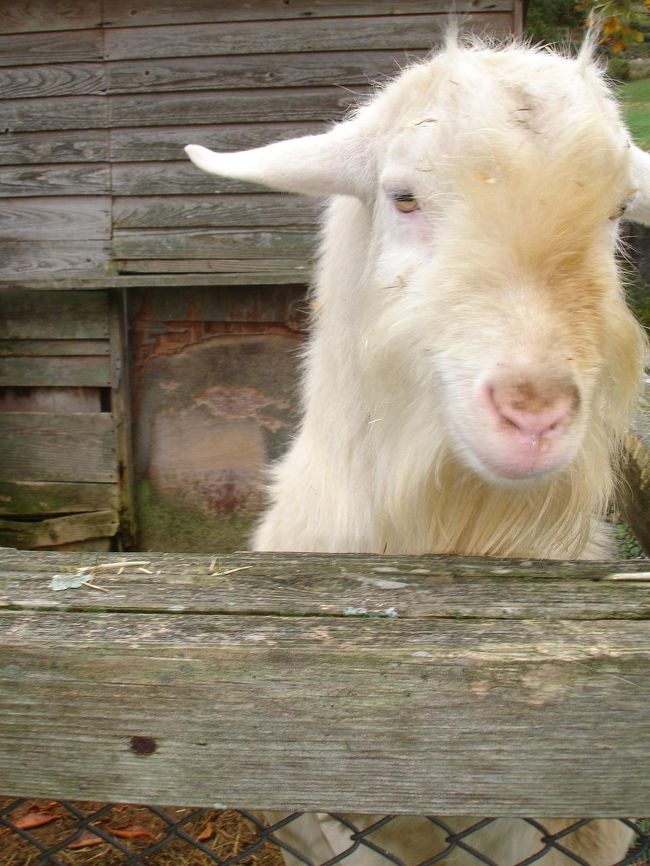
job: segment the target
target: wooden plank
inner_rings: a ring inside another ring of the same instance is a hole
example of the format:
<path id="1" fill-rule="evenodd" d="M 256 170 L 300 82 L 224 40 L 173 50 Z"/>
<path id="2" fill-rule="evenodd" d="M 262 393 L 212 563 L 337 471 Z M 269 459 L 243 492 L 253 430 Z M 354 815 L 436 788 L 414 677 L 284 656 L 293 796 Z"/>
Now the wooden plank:
<path id="1" fill-rule="evenodd" d="M 108 318 L 108 298 L 106 293 L 88 292 L 79 292 L 72 295 L 64 291 L 43 293 L 18 290 L 0 293 L 0 339 L 89 340 L 107 339 L 109 335 Z"/>
<path id="2" fill-rule="evenodd" d="M 50 387 L 30 387 L 26 388 L 16 387 L 7 387 L 0 389 L 0 413 L 13 412 L 29 413 L 38 412 L 65 414 L 76 413 L 94 413 L 103 411 L 100 388 L 92 387 L 59 387 L 54 388 Z"/>
<path id="3" fill-rule="evenodd" d="M 7 131 L 13 132 L 59 131 L 57 130 L 100 128 L 108 126 L 108 102 L 105 97 L 92 95 L 19 99 L 13 99 L 3 103 L 3 122 Z"/>
<path id="4" fill-rule="evenodd" d="M 237 90 L 248 88 L 306 87 L 364 85 L 371 81 L 375 82 L 396 74 L 408 61 L 424 55 L 424 50 L 401 55 L 397 51 L 377 51 L 351 52 L 317 52 L 306 54 L 257 54 L 249 56 L 174 58 L 115 62 L 107 65 L 107 80 L 108 92 L 113 94 L 174 91 L 211 90 Z"/>
<path id="5" fill-rule="evenodd" d="M 7 280 L 45 277 L 55 272 L 58 276 L 87 276 L 100 275 L 107 270 L 109 258 L 108 244 L 103 241 L 71 241 L 65 244 L 60 241 L 27 241 L 0 241 L 0 277 Z"/>
<path id="6" fill-rule="evenodd" d="M 0 358 L 13 357 L 94 356 L 109 356 L 109 345 L 107 341 L 97 340 L 55 339 L 51 340 L 6 340 L 0 339 Z M 2 296 L 0 292 L 0 310 L 2 307 Z"/>
<path id="7" fill-rule="evenodd" d="M 13 133 L 0 136 L 0 165 L 39 165 L 51 163 L 83 163 L 108 161 L 109 131 L 102 129 L 89 129 L 91 130 L 59 132 L 53 137 L 50 132 L 32 133 Z"/>
<path id="8" fill-rule="evenodd" d="M 154 39 L 150 30 L 136 27 L 105 31 L 105 58 L 110 61 L 171 57 L 244 55 L 270 52 L 281 53 L 322 51 L 397 50 L 426 50 L 440 44 L 449 20 L 446 11 L 442 14 L 350 18 L 342 21 L 338 19 L 296 19 L 288 26 L 285 21 L 277 20 L 191 25 L 157 26 Z M 512 31 L 512 12 L 470 13 L 464 17 L 465 30 L 506 34 Z"/>
<path id="9" fill-rule="evenodd" d="M 236 180 L 209 175 L 200 171 L 187 158 L 177 162 L 163 162 L 116 164 L 112 166 L 112 182 L 114 196 L 137 196 L 211 194 L 218 192 L 268 192 L 268 188 Z M 0 170 L 0 195 L 2 192 L 2 170 Z"/>
<path id="10" fill-rule="evenodd" d="M 109 413 L 85 414 L 56 414 L 33 412 L 0 413 L 0 481 L 70 481 L 115 482 L 117 478 L 113 420 Z"/>
<path id="11" fill-rule="evenodd" d="M 3 239 L 28 240 L 92 240 L 109 239 L 111 230 L 110 198 L 97 196 L 67 197 L 37 197 L 5 199 L 0 210 L 0 234 Z"/>
<path id="12" fill-rule="evenodd" d="M 302 259 L 279 257 L 256 259 L 245 258 L 241 259 L 123 259 L 115 260 L 114 264 L 120 274 L 140 276 L 150 274 L 173 275 L 186 275 L 185 284 L 192 285 L 196 283 L 194 275 L 209 274 L 214 276 L 213 285 L 252 285 L 263 284 L 306 283 L 310 280 L 311 264 Z M 221 274 L 222 279 L 216 279 Z"/>
<path id="13" fill-rule="evenodd" d="M 514 35 L 521 38 L 524 34 L 525 24 L 525 19 L 527 7 L 527 0 L 514 0 L 513 31 Z"/>
<path id="14" fill-rule="evenodd" d="M 111 367 L 114 372 L 111 396 L 111 410 L 115 425 L 115 440 L 116 460 L 119 471 L 118 493 L 119 499 L 119 534 L 118 541 L 120 549 L 136 547 L 137 542 L 137 525 L 134 486 L 135 465 L 133 451 L 133 426 L 132 413 L 134 394 L 131 388 L 130 358 L 127 353 L 128 340 L 127 329 L 127 295 L 124 289 L 113 289 L 110 294 L 110 325 Z"/>
<path id="15" fill-rule="evenodd" d="M 78 542 L 73 542 L 68 544 L 54 545 L 49 549 L 65 552 L 81 552 L 83 556 L 86 552 L 99 551 L 105 552 L 112 549 L 113 538 L 94 538 Z"/>
<path id="16" fill-rule="evenodd" d="M 121 611 L 171 613 L 180 605 L 186 613 L 209 615 L 229 614 L 282 615 L 400 619 L 453 620 L 650 621 L 650 582 L 633 577 L 647 573 L 648 562 L 628 560 L 613 562 L 503 560 L 483 557 L 423 556 L 383 556 L 372 554 L 239 553 L 212 557 L 197 554 L 147 553 L 135 558 L 151 560 L 147 567 L 156 576 L 130 568 L 118 576 L 120 566 L 134 556 L 129 553 L 98 558 L 109 593 L 102 599 L 105 612 Z M 2 553 L 0 568 L 0 606 L 61 610 L 68 606 L 71 596 L 48 593 L 51 573 L 65 571 L 67 560 L 51 553 L 38 559 Z M 77 611 L 95 611 L 97 599 L 81 593 L 74 596 Z M 152 580 L 163 587 L 161 594 L 151 595 Z M 627 580 L 613 579 L 613 575 L 624 575 Z"/>
<path id="17" fill-rule="evenodd" d="M 10 68 L 0 68 L 0 86 L 3 99 L 18 99 L 38 97 L 56 97 L 105 93 L 105 84 L 104 67 L 100 64 L 60 64 L 54 65 Z"/>
<path id="18" fill-rule="evenodd" d="M 112 369 L 109 357 L 79 356 L 81 357 L 8 357 L 0 358 L 0 387 L 64 387 L 68 386 L 99 387 L 111 386 L 112 378 Z"/>
<path id="19" fill-rule="evenodd" d="M 156 290 L 133 288 L 128 292 L 130 325 L 136 340 L 147 340 L 168 328 L 175 329 L 181 323 L 251 323 L 252 318 L 256 324 L 263 325 L 293 322 L 300 317 L 299 308 L 304 308 L 306 304 L 302 288 L 290 286 L 247 287 L 244 291 L 240 286 L 224 287 L 216 293 L 211 287 L 193 286 L 191 293 L 160 292 Z"/>
<path id="20" fill-rule="evenodd" d="M 307 17 L 339 17 L 384 15 L 389 16 L 438 13 L 447 14 L 449 10 L 448 0 L 400 0 L 399 4 L 391 0 L 305 0 L 291 0 L 291 4 L 283 0 L 247 0 L 245 7 L 237 0 L 222 0 L 217 4 L 208 0 L 187 0 L 180 5 L 172 0 L 141 0 L 135 9 L 133 3 L 128 0 L 112 0 L 105 16 L 105 27 L 125 27 L 252 20 L 288 20 Z M 513 5 L 512 0 L 456 0 L 454 7 L 456 13 L 500 11 L 512 11 Z"/>
<path id="21" fill-rule="evenodd" d="M 209 557 L 168 585 L 162 557 L 146 554 L 150 575 L 116 571 L 126 557 L 97 555 L 92 562 L 113 560 L 116 568 L 98 572 L 94 580 L 109 592 L 81 588 L 57 594 L 48 587 L 52 574 L 78 570 L 80 557 L 6 551 L 1 575 L 10 589 L 0 622 L 5 663 L 0 670 L 0 698 L 5 709 L 0 722 L 0 768 L 6 793 L 35 797 L 163 803 L 356 813 L 525 816 L 549 814 L 623 816 L 644 814 L 650 795 L 650 753 L 639 745 L 647 740 L 647 692 L 650 685 L 650 620 L 617 618 L 592 620 L 566 618 L 575 588 L 587 589 L 580 581 L 560 576 L 555 592 L 559 607 L 535 606 L 536 589 L 548 587 L 547 564 L 521 564 L 522 577 L 493 572 L 500 585 L 493 593 L 483 587 L 485 572 L 509 567 L 502 561 L 473 561 L 473 573 L 462 560 L 447 560 L 441 579 L 412 572 L 436 570 L 437 558 L 325 557 L 251 557 L 262 593 L 273 583 L 293 587 L 317 605 L 323 590 L 336 607 L 336 590 L 362 597 L 371 617 L 353 609 L 304 617 L 278 599 L 262 615 L 240 610 L 208 614 L 184 611 L 175 596 L 179 583 L 209 592 L 246 574 L 225 574 L 240 559 L 224 557 L 218 570 Z M 397 583 L 415 578 L 432 612 L 452 593 L 462 603 L 465 616 L 437 614 L 433 619 L 390 613 Z M 486 616 L 484 601 L 493 612 L 519 596 L 523 585 L 532 606 L 522 619 Z M 132 737 L 151 737 L 153 749 L 146 758 L 136 753 Z M 636 598 L 647 598 L 647 583 L 626 586 Z M 604 574 L 591 588 L 620 588 Z M 133 578 L 148 582 L 146 595 L 132 592 Z M 90 746 L 71 750 L 70 741 Z"/>
<path id="22" fill-rule="evenodd" d="M 30 65 L 103 61 L 103 41 L 101 29 L 51 32 L 46 27 L 46 32 L 0 35 L 0 66 L 23 66 Z"/>
<path id="23" fill-rule="evenodd" d="M 283 121 L 328 121 L 342 116 L 357 104 L 364 88 L 359 85 L 355 94 L 337 87 L 330 86 L 319 88 L 279 88 L 271 90 L 223 92 L 219 91 L 133 95 L 111 97 L 111 125 L 115 127 L 203 124 L 213 124 L 216 119 L 224 123 Z M 74 112 L 70 111 L 70 118 L 58 120 L 54 110 L 40 120 L 35 113 L 32 119 L 25 118 L 26 128 L 46 128 L 34 124 L 50 124 L 52 128 L 66 128 L 62 123 L 75 124 Z"/>
<path id="24" fill-rule="evenodd" d="M 296 122 L 255 124 L 213 125 L 189 127 L 184 124 L 180 127 L 155 127 L 116 129 L 111 134 L 111 158 L 114 163 L 129 162 L 180 160 L 184 159 L 183 146 L 193 142 L 202 143 L 215 149 L 232 150 L 253 148 L 276 141 L 321 132 L 326 128 L 324 122 Z M 0 161 L 3 152 L 0 148 Z"/>
<path id="25" fill-rule="evenodd" d="M 51 33 L 55 31 L 95 28 L 101 26 L 102 19 L 101 8 L 101 0 L 30 0 L 30 3 L 5 3 L 0 6 L 0 34 L 11 34 L 44 31 Z"/>
<path id="26" fill-rule="evenodd" d="M 230 273 L 198 273 L 138 274 L 123 274 L 115 273 L 99 277 L 82 278 L 76 277 L 32 280 L 26 281 L 8 281 L 0 278 L 0 296 L 19 288 L 23 290 L 36 289 L 43 292 L 60 291 L 74 292 L 83 291 L 96 291 L 101 292 L 108 288 L 150 287 L 175 289 L 191 286 L 241 286 L 252 285 L 256 286 L 275 285 L 279 283 L 294 284 L 304 284 L 309 275 L 309 270 L 298 275 L 293 269 L 283 274 L 276 270 L 272 275 L 248 269 Z"/>
<path id="27" fill-rule="evenodd" d="M 45 196 L 70 196 L 110 194 L 110 177 L 108 165 L 99 163 L 76 163 L 39 166 L 25 165 L 0 168 L 0 197 Z"/>
<path id="28" fill-rule="evenodd" d="M 117 488 L 115 484 L 105 483 L 43 482 L 14 481 L 16 482 L 0 482 L 0 514 L 14 516 L 40 516 L 50 514 L 61 514 L 94 511 L 117 510 Z"/>
<path id="29" fill-rule="evenodd" d="M 103 511 L 70 515 L 38 521 L 24 521 L 0 519 L 0 545 L 31 549 L 50 547 L 98 538 L 111 537 L 118 531 L 119 523 L 117 511 Z"/>
<path id="30" fill-rule="evenodd" d="M 312 226 L 317 222 L 323 207 L 321 203 L 305 197 L 268 193 L 266 194 L 203 196 L 116 197 L 113 201 L 113 226 L 117 229 L 192 227 L 198 228 L 213 227 L 294 226 Z"/>
<path id="31" fill-rule="evenodd" d="M 129 230 L 114 231 L 113 240 L 113 253 L 116 259 L 200 259 L 204 258 L 227 259 L 264 259 L 283 258 L 298 260 L 302 257 L 308 257 L 313 253 L 315 245 L 315 232 L 302 228 L 296 229 L 253 230 L 221 230 L 199 229 L 194 230 L 172 229 L 162 231 L 150 230 L 133 231 Z"/>

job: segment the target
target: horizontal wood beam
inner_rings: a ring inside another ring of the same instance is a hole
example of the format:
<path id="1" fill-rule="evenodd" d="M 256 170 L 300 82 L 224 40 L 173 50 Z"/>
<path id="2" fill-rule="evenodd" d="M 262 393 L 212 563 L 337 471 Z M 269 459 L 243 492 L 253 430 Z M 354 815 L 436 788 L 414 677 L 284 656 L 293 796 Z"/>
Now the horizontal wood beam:
<path id="1" fill-rule="evenodd" d="M 30 520 L 10 520 L 0 519 L 0 545 L 7 546 L 15 545 L 24 548 L 34 548 L 49 547 L 100 538 L 111 538 L 119 529 L 119 517 L 117 511 L 108 510 L 96 512 L 73 514 L 36 521 Z"/>
<path id="2" fill-rule="evenodd" d="M 158 61 L 142 60 L 115 62 L 107 67 L 107 90 L 109 94 L 128 93 L 146 93 L 201 90 L 239 90 L 251 88 L 306 87 L 331 86 L 334 81 L 339 86 L 359 86 L 395 74 L 398 68 L 396 52 L 376 50 L 342 53 L 328 52 L 273 54 L 271 62 L 268 54 L 220 57 L 166 58 Z M 9 85 L 16 96 L 28 90 L 38 73 L 33 73 L 28 79 L 17 72 Z M 61 89 L 74 86 L 63 79 L 72 77 L 63 75 L 56 66 L 53 73 L 47 76 L 49 87 Z M 88 87 L 91 76 L 83 67 L 72 79 L 77 87 Z M 408 57 L 413 60 L 425 54 L 426 50 L 409 52 Z"/>
<path id="3" fill-rule="evenodd" d="M 99 294 L 95 292 L 54 292 L 40 293 L 21 290 L 0 293 L 0 339 L 25 340 L 43 339 L 70 340 L 107 339 L 109 335 L 107 293 Z"/>
<path id="4" fill-rule="evenodd" d="M 39 516 L 55 514 L 66 514 L 97 511 L 117 511 L 118 504 L 117 487 L 116 483 L 47 482 L 13 481 L 15 482 L 0 482 L 0 515 L 17 516 Z"/>
<path id="5" fill-rule="evenodd" d="M 49 32 L 99 27 L 102 22 L 102 7 L 101 0 L 89 0 L 60 3 L 53 3 L 49 0 L 30 0 L 30 4 L 4 4 L 0 10 L 0 33 L 5 34 L 26 33 L 36 31 L 45 31 Z"/>
<path id="6" fill-rule="evenodd" d="M 69 386 L 92 387 L 105 387 L 110 386 L 113 376 L 109 357 L 103 356 L 88 356 L 80 355 L 76 357 L 16 357 L 0 358 L 0 387 L 65 387 Z"/>
<path id="7" fill-rule="evenodd" d="M 188 272 L 153 274 L 130 274 L 106 275 L 99 277 L 78 277 L 58 278 L 53 280 L 37 279 L 23 279 L 9 280 L 0 276 L 0 297 L 17 289 L 24 290 L 36 289 L 40 291 L 101 291 L 108 288 L 174 288 L 186 286 L 237 286 L 242 285 L 274 287 L 279 284 L 304 284 L 309 282 L 310 270 L 306 264 L 302 269 L 288 269 L 283 272 L 277 269 L 272 272 L 245 270 L 239 272 L 207 273 L 200 274 Z"/>
<path id="8" fill-rule="evenodd" d="M 45 26 L 42 32 L 29 32 L 26 27 L 22 33 L 11 32 L 0 35 L 0 67 L 27 66 L 38 64 L 68 63 L 102 61 L 103 57 L 103 32 L 101 28 L 53 32 L 50 25 Z"/>
<path id="9" fill-rule="evenodd" d="M 24 166 L 28 172 L 35 165 L 51 165 L 57 163 L 96 163 L 108 160 L 109 148 L 109 131 L 105 129 L 60 132 L 54 137 L 49 132 L 17 133 L 0 137 L 0 166 Z"/>
<path id="10" fill-rule="evenodd" d="M 269 284 L 290 283 L 309 283 L 311 267 L 300 259 L 284 257 L 270 258 L 262 259 L 222 259 L 206 258 L 178 259 L 170 258 L 148 259 L 115 259 L 115 264 L 121 273 L 138 275 L 147 274 L 174 274 L 210 273 L 227 275 L 219 284 L 234 285 L 257 284 L 259 276 L 261 282 Z M 238 273 L 246 276 L 237 278 Z"/>
<path id="11" fill-rule="evenodd" d="M 97 196 L 111 194 L 109 164 L 88 161 L 81 164 L 75 164 L 71 162 L 36 167 L 28 164 L 21 164 L 17 166 L 3 166 L 0 170 L 0 197 L 45 196 Z M 83 151 L 79 147 L 79 155 L 83 156 Z"/>
<path id="12" fill-rule="evenodd" d="M 1 551 L 0 560 L 0 774 L 6 794 L 33 796 L 263 808 L 428 814 L 623 816 L 645 814 L 650 797 L 647 697 L 650 686 L 650 588 L 646 562 L 550 563 L 458 558 L 256 554 L 215 557 L 145 554 L 70 555 Z M 94 586 L 55 592 L 50 586 L 53 574 L 74 575 L 82 565 L 90 566 Z M 148 738 L 149 754 L 139 753 L 137 737 Z"/>
<path id="13" fill-rule="evenodd" d="M 191 142 L 201 143 L 216 150 L 236 150 L 253 148 L 276 141 L 321 132 L 327 128 L 327 124 L 314 120 L 305 122 L 295 121 L 281 123 L 269 122 L 262 124 L 250 123 L 222 125 L 218 123 L 219 118 L 214 114 L 212 123 L 194 126 L 184 123 L 179 127 L 138 126 L 134 128 L 118 128 L 111 131 L 110 151 L 113 168 L 123 162 L 122 171 L 131 163 L 141 163 L 141 166 L 132 166 L 131 171 L 136 172 L 150 162 L 184 161 L 183 146 Z M 22 134 L 14 148 L 10 151 L 0 139 L 0 162 L 21 157 L 23 153 L 31 155 L 34 151 L 33 137 Z M 119 186 L 113 181 L 113 189 L 116 195 L 120 194 L 120 189 L 129 188 L 124 178 Z M 218 178 L 211 175 L 213 183 L 205 193 L 214 195 Z M 165 171 L 168 166 L 158 166 L 159 173 Z M 249 184 L 244 191 L 249 194 L 252 188 Z M 57 157 L 57 151 L 53 149 L 52 156 Z"/>
<path id="14" fill-rule="evenodd" d="M 102 241 L 70 241 L 66 243 L 59 240 L 51 241 L 25 241 L 16 241 L 0 242 L 0 259 L 2 263 L 2 276 L 6 278 L 12 277 L 21 279 L 38 278 L 48 273 L 55 272 L 61 276 L 99 276 L 106 272 L 109 259 L 109 244 Z"/>
<path id="15" fill-rule="evenodd" d="M 0 358 L 35 358 L 93 356 L 101 357 L 110 355 L 110 345 L 108 340 L 96 339 L 78 339 L 72 338 L 58 339 L 0 339 Z M 0 291 L 0 307 L 2 300 L 2 295 Z"/>
<path id="16" fill-rule="evenodd" d="M 210 258 L 228 260 L 233 259 L 251 263 L 251 267 L 255 267 L 255 260 L 281 258 L 309 262 L 316 246 L 315 229 L 303 228 L 290 229 L 281 228 L 253 229 L 177 229 L 132 231 L 128 230 L 116 230 L 112 243 L 113 253 L 117 259 L 166 259 L 179 260 Z"/>
<path id="17" fill-rule="evenodd" d="M 60 413 L 11 411 L 0 413 L 0 481 L 117 482 L 117 471 L 114 440 L 115 432 L 114 421 L 109 413 Z"/>
<path id="18" fill-rule="evenodd" d="M 186 0 L 180 8 L 174 0 L 148 0 L 138 3 L 137 8 L 126 0 L 112 0 L 105 27 L 130 27 L 182 23 L 180 24 L 253 20 L 286 20 L 308 17 L 343 18 L 354 16 L 399 15 L 410 15 L 438 13 L 447 14 L 449 10 L 448 0 L 400 0 L 399 5 L 392 0 L 375 0 L 371 3 L 357 0 L 293 0 L 290 4 L 279 0 L 248 0 L 244 8 L 239 0 L 222 0 L 217 4 L 209 0 Z M 454 8 L 457 13 L 485 11 L 512 11 L 514 0 L 457 0 Z"/>
<path id="19" fill-rule="evenodd" d="M 323 204 L 306 197 L 294 197 L 273 193 L 260 194 L 210 195 L 185 197 L 173 196 L 133 197 L 121 197 L 113 199 L 113 225 L 115 230 L 134 229 L 169 228 L 177 230 L 181 226 L 187 228 L 227 227 L 316 226 Z"/>
<path id="20" fill-rule="evenodd" d="M 296 19 L 289 26 L 282 20 L 196 24 L 157 25 L 154 40 L 148 28 L 123 28 L 103 31 L 105 59 L 109 61 L 174 57 L 243 55 L 268 52 L 271 45 L 274 53 L 334 51 L 340 52 L 376 49 L 389 50 L 430 49 L 441 42 L 449 25 L 448 10 L 428 15 L 362 16 L 342 21 L 336 18 L 318 18 Z M 469 32 L 482 32 L 488 27 L 491 33 L 504 35 L 512 32 L 513 16 L 511 11 L 468 13 L 464 18 L 464 27 Z"/>

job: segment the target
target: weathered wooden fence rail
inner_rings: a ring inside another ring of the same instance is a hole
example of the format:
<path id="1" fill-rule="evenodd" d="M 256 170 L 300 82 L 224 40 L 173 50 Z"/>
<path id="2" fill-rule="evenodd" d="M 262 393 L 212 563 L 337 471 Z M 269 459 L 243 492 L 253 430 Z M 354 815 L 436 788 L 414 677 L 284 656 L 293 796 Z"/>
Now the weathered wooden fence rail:
<path id="1" fill-rule="evenodd" d="M 650 805 L 650 587 L 647 562 L 547 563 L 462 558 L 244 554 L 213 559 L 203 556 L 34 553 L 3 549 L 0 553 L 0 785 L 6 795 L 261 808 L 398 813 L 633 816 L 646 814 Z M 93 585 L 54 591 L 53 575 L 73 576 L 85 567 Z"/>

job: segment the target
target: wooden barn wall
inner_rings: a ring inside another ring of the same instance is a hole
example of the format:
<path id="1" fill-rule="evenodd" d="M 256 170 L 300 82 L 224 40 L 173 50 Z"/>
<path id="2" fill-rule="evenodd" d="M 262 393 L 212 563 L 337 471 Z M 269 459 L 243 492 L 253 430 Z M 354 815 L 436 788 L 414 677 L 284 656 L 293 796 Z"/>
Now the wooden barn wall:
<path id="1" fill-rule="evenodd" d="M 110 106 L 113 207 L 112 256 L 120 272 L 276 272 L 278 276 L 303 274 L 312 249 L 314 208 L 312 204 L 236 181 L 200 175 L 186 160 L 180 146 L 191 141 L 220 149 L 239 149 L 324 129 L 325 123 L 342 116 L 366 89 L 368 81 L 393 73 L 408 53 L 418 57 L 439 40 L 448 0 L 393 3 L 377 0 L 369 2 L 283 2 L 279 0 L 255 0 L 251 2 L 128 3 L 115 0 L 109 6 L 105 35 L 106 83 Z M 512 28 L 511 0 L 469 2 L 460 6 L 471 11 L 472 26 L 508 31 Z"/>
<path id="2" fill-rule="evenodd" d="M 109 541 L 119 526 L 119 498 L 118 420 L 114 376 L 117 333 L 112 333 L 112 299 L 108 291 L 33 291 L 26 289 L 6 289 L 0 292 L 0 545 L 39 548 L 82 544 L 85 548 L 108 549 Z"/>
<path id="3" fill-rule="evenodd" d="M 0 4 L 0 290 L 5 311 L 18 311 L 0 339 L 0 458 L 8 468 L 0 469 L 0 500 L 7 538 L 22 538 L 26 547 L 74 537 L 42 522 L 104 513 L 104 536 L 114 533 L 118 510 L 124 523 L 124 480 L 136 468 L 142 526 L 164 528 L 140 536 L 144 546 L 172 549 L 167 526 L 178 527 L 180 513 L 230 521 L 226 539 L 180 533 L 176 548 L 237 547 L 260 504 L 256 490 L 263 462 L 281 452 L 295 424 L 296 349 L 301 339 L 301 318 L 319 205 L 235 181 L 203 175 L 188 162 L 181 147 L 191 142 L 229 151 L 317 131 L 344 114 L 370 87 L 440 43 L 451 5 L 448 0 L 184 0 L 18 0 Z M 468 30 L 505 34 L 520 29 L 521 0 L 454 0 Z M 127 444 L 128 409 L 124 389 L 124 346 L 118 285 L 126 296 L 133 341 L 134 465 Z M 24 527 L 38 516 L 42 527 Z"/>
<path id="4" fill-rule="evenodd" d="M 301 0 L 239 0 L 174 2 L 111 0 L 17 0 L 0 5 L 0 92 L 3 98 L 0 131 L 0 236 L 3 280 L 101 276 L 109 273 L 297 272 L 310 254 L 314 212 L 308 203 L 234 181 L 201 175 L 186 159 L 181 147 L 190 141 L 225 149 L 242 148 L 322 129 L 325 123 L 343 115 L 372 82 L 394 73 L 410 57 L 420 57 L 440 41 L 450 6 L 449 0 Z M 457 0 L 454 5 L 470 30 L 509 33 L 516 27 L 512 0 Z"/>

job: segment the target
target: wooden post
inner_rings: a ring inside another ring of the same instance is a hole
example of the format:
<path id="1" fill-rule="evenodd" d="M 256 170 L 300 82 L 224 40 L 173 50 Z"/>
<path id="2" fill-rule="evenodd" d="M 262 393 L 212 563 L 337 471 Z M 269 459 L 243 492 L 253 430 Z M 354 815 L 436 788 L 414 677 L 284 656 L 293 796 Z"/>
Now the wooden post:
<path id="1" fill-rule="evenodd" d="M 115 442 L 118 474 L 119 530 L 118 538 L 121 549 L 135 547 L 137 534 L 134 495 L 131 410 L 132 397 L 129 382 L 130 377 L 128 351 L 128 339 L 126 319 L 126 290 L 122 288 L 113 288 L 109 294 L 109 320 L 112 375 L 111 390 L 112 405 L 111 410 L 115 425 Z"/>

